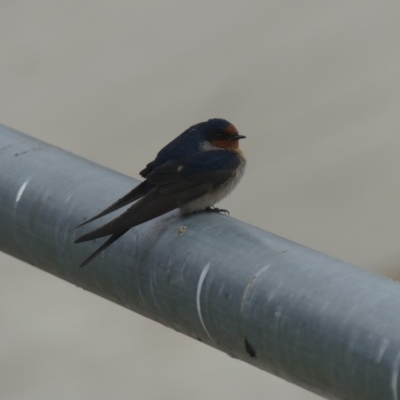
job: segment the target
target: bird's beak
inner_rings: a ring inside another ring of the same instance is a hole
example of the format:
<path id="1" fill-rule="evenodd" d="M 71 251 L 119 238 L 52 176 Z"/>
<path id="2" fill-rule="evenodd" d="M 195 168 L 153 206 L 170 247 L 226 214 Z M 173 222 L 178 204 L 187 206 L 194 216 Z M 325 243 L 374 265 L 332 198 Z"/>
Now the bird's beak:
<path id="1" fill-rule="evenodd" d="M 242 135 L 238 135 L 240 134 L 233 136 L 232 139 L 234 140 L 238 140 L 246 138 L 246 136 Z"/>

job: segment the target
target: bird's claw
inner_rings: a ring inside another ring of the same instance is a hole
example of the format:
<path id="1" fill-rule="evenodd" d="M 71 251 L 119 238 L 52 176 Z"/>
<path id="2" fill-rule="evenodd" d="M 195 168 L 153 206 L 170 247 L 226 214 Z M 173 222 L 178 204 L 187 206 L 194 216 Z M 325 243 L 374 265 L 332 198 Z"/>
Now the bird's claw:
<path id="1" fill-rule="evenodd" d="M 221 213 L 225 213 L 226 215 L 230 215 L 229 211 L 226 209 L 222 209 L 215 207 L 207 207 L 205 210 L 205 211 L 210 212 Z"/>

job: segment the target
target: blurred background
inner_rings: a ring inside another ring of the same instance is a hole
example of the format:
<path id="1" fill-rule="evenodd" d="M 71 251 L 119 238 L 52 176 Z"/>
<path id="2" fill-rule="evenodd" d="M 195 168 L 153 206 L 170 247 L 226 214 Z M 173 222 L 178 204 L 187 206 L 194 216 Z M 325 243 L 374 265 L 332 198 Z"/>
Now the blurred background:
<path id="1" fill-rule="evenodd" d="M 396 279 L 400 278 L 399 216 L 400 124 L 400 6 L 399 2 L 361 0 L 338 2 L 307 0 L 230 1 L 80 0 L 1 0 L 0 5 L 0 122 L 136 178 L 144 165 L 153 159 L 159 149 L 189 126 L 212 117 L 225 117 L 249 138 L 240 143 L 248 158 L 247 175 L 234 193 L 221 204 L 235 217 L 333 256 Z M 256 369 L 10 257 L 0 253 L 0 398 L 5 400 L 90 399 L 282 399 L 311 400 L 319 397 Z"/>

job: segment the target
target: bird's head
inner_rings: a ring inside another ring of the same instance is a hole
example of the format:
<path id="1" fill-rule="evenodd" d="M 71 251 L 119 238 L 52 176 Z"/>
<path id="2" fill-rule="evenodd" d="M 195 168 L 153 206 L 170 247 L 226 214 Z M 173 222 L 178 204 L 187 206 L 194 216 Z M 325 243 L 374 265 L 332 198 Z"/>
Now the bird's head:
<path id="1" fill-rule="evenodd" d="M 224 149 L 239 149 L 239 140 L 247 137 L 239 134 L 235 126 L 226 120 L 222 119 L 215 118 L 201 124 L 202 138 L 204 141 L 202 145 L 204 150 L 221 148 Z"/>

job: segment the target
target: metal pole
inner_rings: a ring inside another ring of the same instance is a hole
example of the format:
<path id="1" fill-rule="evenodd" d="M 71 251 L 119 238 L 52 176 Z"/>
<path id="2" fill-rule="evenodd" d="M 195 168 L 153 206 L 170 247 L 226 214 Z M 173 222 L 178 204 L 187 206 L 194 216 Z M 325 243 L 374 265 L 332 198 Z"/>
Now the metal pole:
<path id="1" fill-rule="evenodd" d="M 69 231 L 72 227 L 101 210 L 131 189 L 137 181 L 5 127 L 0 128 L 0 250 L 203 342 L 244 361 L 329 398 L 371 400 L 398 399 L 400 358 L 400 285 L 388 279 L 332 258 L 226 216 L 204 213 L 183 217 L 174 212 L 131 230 L 85 269 L 78 268 L 79 263 L 102 242 L 73 245 L 73 239 L 83 231 Z"/>

